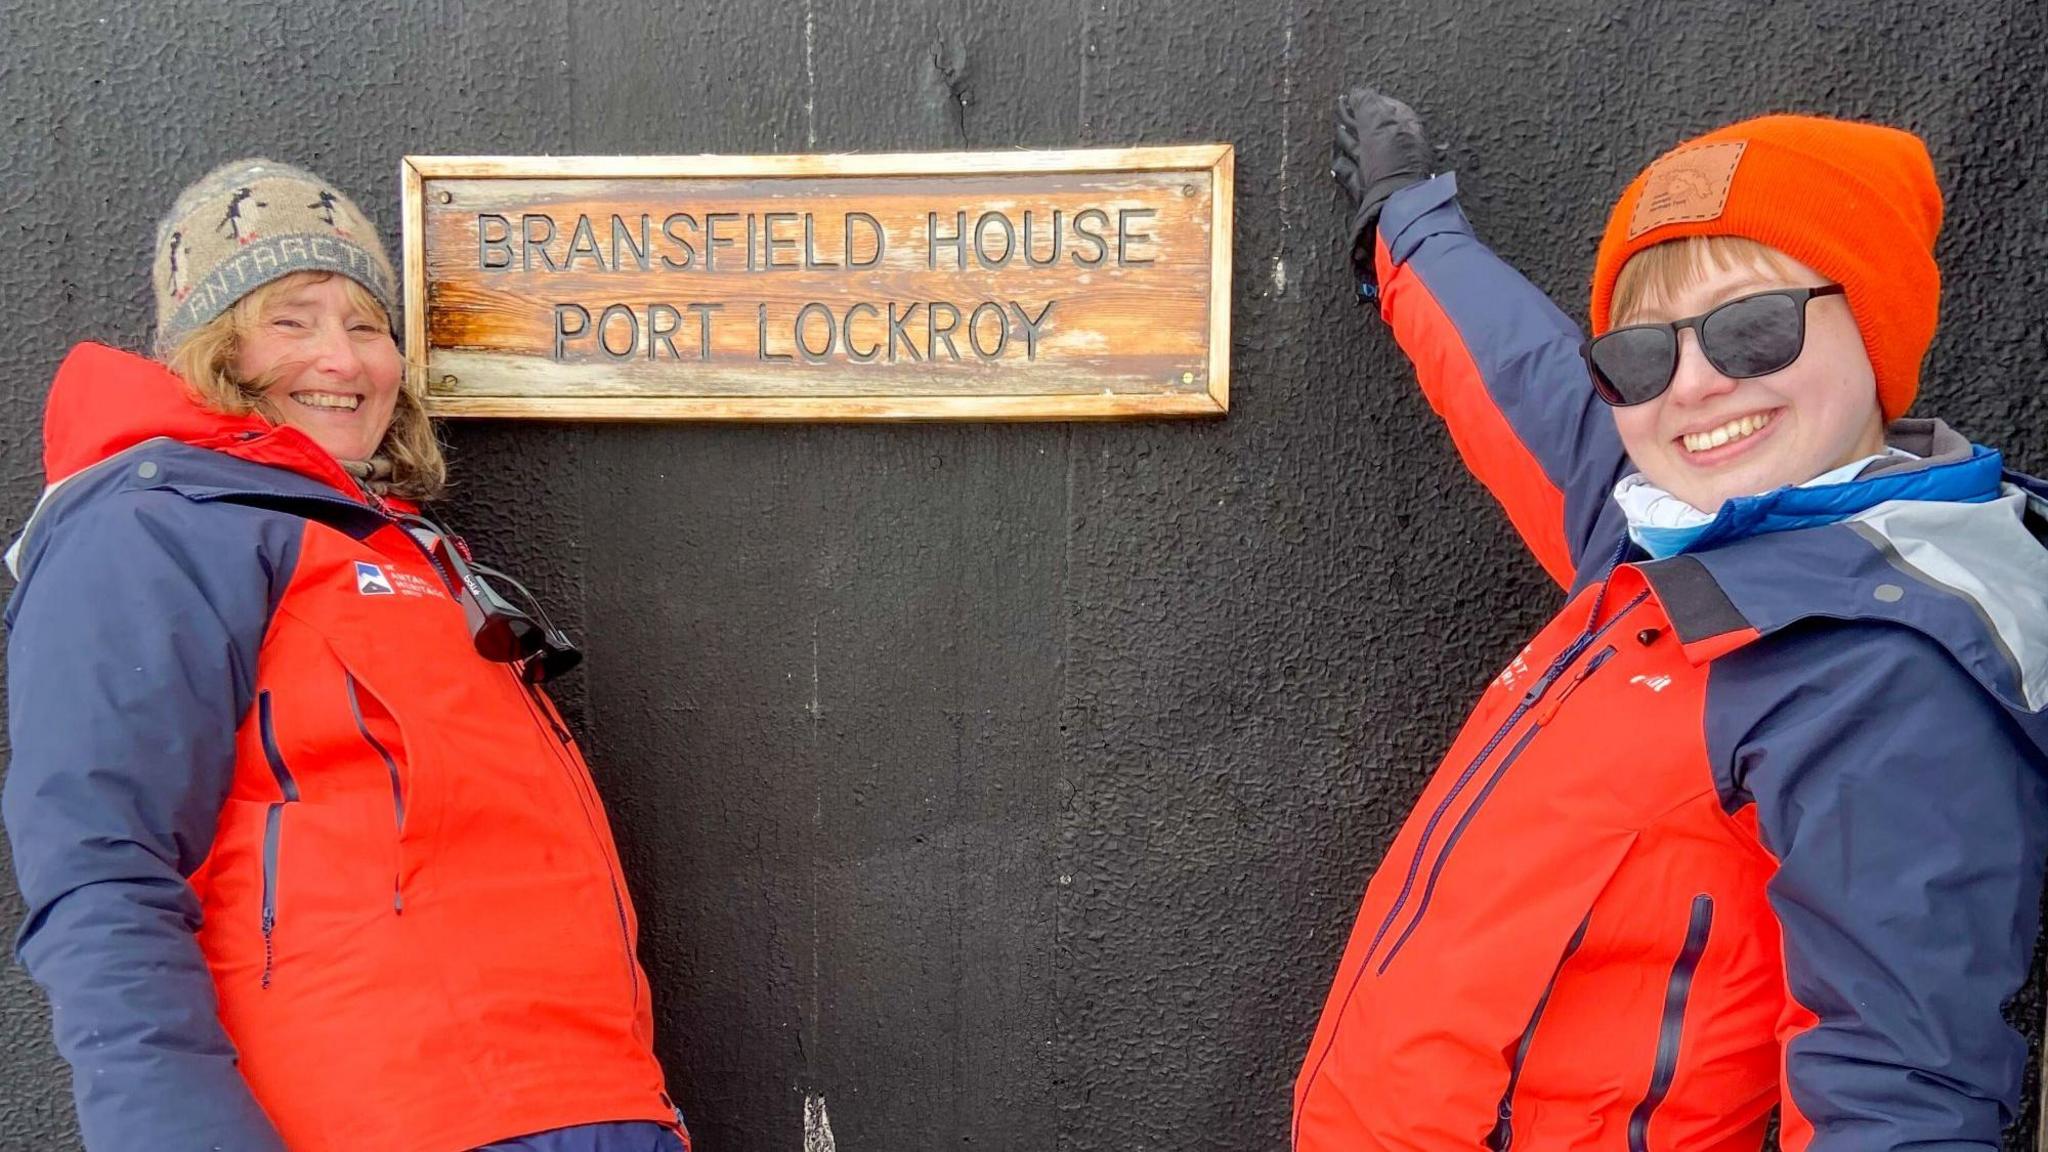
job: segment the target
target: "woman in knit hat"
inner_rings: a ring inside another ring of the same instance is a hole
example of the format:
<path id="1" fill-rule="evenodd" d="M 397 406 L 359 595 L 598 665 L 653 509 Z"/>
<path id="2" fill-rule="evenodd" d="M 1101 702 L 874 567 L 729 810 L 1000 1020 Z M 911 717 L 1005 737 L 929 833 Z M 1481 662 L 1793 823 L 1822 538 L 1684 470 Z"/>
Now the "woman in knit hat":
<path id="1" fill-rule="evenodd" d="M 58 1048 L 72 1065 L 81 1132 L 89 1149 L 459 1152 L 484 1146 L 540 1152 L 649 1152 L 688 1146 L 652 1050 L 652 1011 L 619 860 L 585 762 L 540 684 L 575 664 L 576 651 L 515 582 L 470 560 L 464 546 L 417 513 L 443 484 L 443 464 L 419 385 L 392 336 L 397 280 L 372 225 L 332 184 L 287 165 L 251 159 L 222 167 L 185 191 L 158 230 L 156 360 L 84 343 L 59 368 L 46 411 L 47 493 L 9 559 L 20 581 L 8 608 L 9 761 L 3 813 L 28 914 L 18 953 L 51 999 Z"/>
<path id="2" fill-rule="evenodd" d="M 1786 1149 L 1995 1148 L 2016 1111 L 2027 1049 L 2000 1012 L 2028 975 L 2048 843 L 2048 489 L 1936 419 L 1908 417 L 1937 315 L 1940 195 L 1925 145 L 1906 131 L 1815 117 L 1770 115 L 1680 145 L 1637 176 L 1613 211 L 1594 271 L 1591 340 L 1475 237 L 1413 111 L 1364 88 L 1340 100 L 1333 170 L 1352 202 L 1353 266 L 1463 456 L 1567 595 L 1567 605 L 1490 684 L 1371 881 L 1294 1090 L 1298 1149 L 1757 1149 L 1775 1107 Z"/>

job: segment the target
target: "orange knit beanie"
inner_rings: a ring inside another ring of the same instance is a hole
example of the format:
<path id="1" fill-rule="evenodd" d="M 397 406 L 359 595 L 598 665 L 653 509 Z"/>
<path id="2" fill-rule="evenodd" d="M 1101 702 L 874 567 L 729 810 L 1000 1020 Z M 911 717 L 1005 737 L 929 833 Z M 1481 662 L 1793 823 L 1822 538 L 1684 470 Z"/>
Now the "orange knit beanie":
<path id="1" fill-rule="evenodd" d="M 1632 181 L 1613 210 L 1599 249 L 1592 286 L 1591 321 L 1595 336 L 1609 329 L 1613 287 L 1624 264 L 1638 252 L 1663 242 L 1691 236 L 1740 235 L 1779 250 L 1846 287 L 1845 295 L 1873 366 L 1880 405 L 1887 421 L 1904 414 L 1917 392 L 1921 365 L 1937 327 L 1940 281 L 1932 250 L 1944 208 L 1929 153 L 1920 137 L 1899 129 L 1809 116 L 1773 115 L 1733 124 L 1683 144 L 1656 160 Z"/>

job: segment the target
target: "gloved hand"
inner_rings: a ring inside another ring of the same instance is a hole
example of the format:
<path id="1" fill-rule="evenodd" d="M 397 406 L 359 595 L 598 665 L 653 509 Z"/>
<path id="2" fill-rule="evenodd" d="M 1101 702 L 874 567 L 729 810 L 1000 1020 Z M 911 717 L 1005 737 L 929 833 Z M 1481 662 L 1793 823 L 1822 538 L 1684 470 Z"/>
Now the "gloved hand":
<path id="1" fill-rule="evenodd" d="M 1420 118 L 1408 105 L 1363 86 L 1354 88 L 1337 99 L 1331 172 L 1352 205 L 1349 227 L 1349 254 L 1362 297 L 1375 296 L 1374 236 L 1380 212 L 1393 193 L 1430 177 L 1434 154 Z"/>

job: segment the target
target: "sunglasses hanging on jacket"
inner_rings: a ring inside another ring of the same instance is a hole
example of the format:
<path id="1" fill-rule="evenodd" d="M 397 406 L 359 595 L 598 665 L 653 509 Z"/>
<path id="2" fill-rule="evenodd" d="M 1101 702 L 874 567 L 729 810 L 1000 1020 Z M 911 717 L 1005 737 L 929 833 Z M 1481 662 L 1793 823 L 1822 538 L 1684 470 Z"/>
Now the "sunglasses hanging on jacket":
<path id="1" fill-rule="evenodd" d="M 522 584 L 505 573 L 469 559 L 459 539 L 422 515 L 401 514 L 398 518 L 452 582 L 452 590 L 462 607 L 476 651 L 490 661 L 516 664 L 526 681 L 537 684 L 555 679 L 574 669 L 582 660 L 581 650 L 548 618 L 538 599 Z M 518 597 L 518 603 L 506 595 L 507 590 Z"/>

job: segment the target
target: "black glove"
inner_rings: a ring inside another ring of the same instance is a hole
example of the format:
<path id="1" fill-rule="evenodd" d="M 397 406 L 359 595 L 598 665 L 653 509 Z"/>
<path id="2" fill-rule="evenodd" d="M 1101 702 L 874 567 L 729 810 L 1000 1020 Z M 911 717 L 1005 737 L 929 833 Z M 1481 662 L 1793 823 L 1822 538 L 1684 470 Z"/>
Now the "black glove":
<path id="1" fill-rule="evenodd" d="M 1352 205 L 1348 237 L 1351 262 L 1363 297 L 1375 296 L 1374 234 L 1382 208 L 1394 193 L 1430 177 L 1434 156 L 1422 122 L 1411 107 L 1368 87 L 1355 87 L 1337 99 L 1331 171 Z"/>

